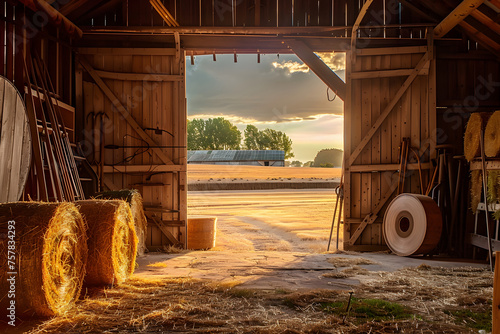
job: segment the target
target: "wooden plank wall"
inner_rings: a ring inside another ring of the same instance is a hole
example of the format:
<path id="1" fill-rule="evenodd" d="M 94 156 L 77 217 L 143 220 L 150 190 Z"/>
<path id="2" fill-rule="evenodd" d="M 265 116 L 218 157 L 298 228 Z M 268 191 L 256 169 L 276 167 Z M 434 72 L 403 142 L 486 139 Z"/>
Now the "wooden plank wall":
<path id="1" fill-rule="evenodd" d="M 385 203 L 373 224 L 368 224 L 355 243 L 350 245 L 349 241 L 363 220 L 377 208 L 378 204 L 397 183 L 399 165 L 400 145 L 404 137 L 411 137 L 411 144 L 417 151 L 425 147 L 429 147 L 422 156 L 422 164 L 429 163 L 430 154 L 436 143 L 430 140 L 435 130 L 435 85 L 434 62 L 423 72 L 429 75 L 419 75 L 396 104 L 388 116 L 359 155 L 352 165 L 348 164 L 350 156 L 360 142 L 401 87 L 408 76 L 395 76 L 389 77 L 385 74 L 375 75 L 371 71 L 413 69 L 425 53 L 426 47 L 421 47 L 417 53 L 414 49 L 403 48 L 371 49 L 357 50 L 364 55 L 358 54 L 354 63 L 349 52 L 347 56 L 346 73 L 348 89 L 348 96 L 345 102 L 344 146 L 346 163 L 345 186 L 344 249 L 367 251 L 384 248 L 384 243 L 381 226 L 384 211 L 392 196 Z M 421 193 L 418 171 L 409 171 L 404 192 Z M 423 176 L 424 188 L 429 180 L 429 171 L 424 169 Z"/>
<path id="2" fill-rule="evenodd" d="M 142 193 L 145 207 L 161 208 L 163 213 L 154 212 L 167 224 L 174 222 L 186 222 L 187 211 L 186 182 L 186 167 L 187 161 L 186 138 L 185 68 L 183 50 L 176 62 L 175 49 L 94 49 L 89 51 L 81 50 L 82 54 L 95 70 L 114 73 L 143 74 L 140 81 L 131 80 L 104 78 L 104 82 L 141 127 L 154 141 L 158 146 L 175 146 L 175 148 L 160 148 L 172 161 L 174 165 L 166 165 L 138 134 L 116 109 L 100 88 L 87 75 L 83 75 L 82 91 L 85 126 L 85 146 L 88 159 L 96 165 L 100 157 L 98 123 L 92 128 L 92 113 L 104 112 L 109 117 L 105 121 L 104 145 L 137 146 L 133 148 L 105 149 L 104 156 L 105 185 L 111 189 L 136 188 Z M 148 247 L 160 247 L 168 242 L 156 226 L 148 228 L 147 242 Z M 183 226 L 171 226 L 167 228 L 179 241 L 184 242 L 185 234 Z M 154 74 L 181 76 L 182 80 L 170 81 L 155 81 Z M 165 171 L 166 166 L 176 166 L 178 171 Z M 139 169 L 129 172 L 125 169 L 133 167 Z M 146 128 L 159 129 L 156 133 Z M 151 216 L 151 212 L 146 213 Z"/>

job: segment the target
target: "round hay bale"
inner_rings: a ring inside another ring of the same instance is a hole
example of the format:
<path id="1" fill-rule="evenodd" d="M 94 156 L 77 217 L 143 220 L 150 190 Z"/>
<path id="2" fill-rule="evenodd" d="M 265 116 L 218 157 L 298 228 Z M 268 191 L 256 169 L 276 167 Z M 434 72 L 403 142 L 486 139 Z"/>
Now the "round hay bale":
<path id="1" fill-rule="evenodd" d="M 124 190 L 103 192 L 97 195 L 95 199 L 106 199 L 110 200 L 115 199 L 120 199 L 125 201 L 129 204 L 131 209 L 134 222 L 135 231 L 138 239 L 137 255 L 143 255 L 147 251 L 146 244 L 147 223 L 147 219 L 144 212 L 143 205 L 143 199 L 139 191 L 135 189 L 130 190 L 126 189 Z"/>
<path id="2" fill-rule="evenodd" d="M 16 316 L 51 316 L 64 314 L 79 297 L 85 273 L 87 257 L 87 243 L 86 226 L 76 206 L 71 203 L 18 202 L 0 205 L 0 235 L 6 236 L 0 238 L 0 293 L 0 313 L 4 314 L 13 299 L 15 302 Z M 13 286 L 15 290 L 15 296 L 9 295 Z M 18 274 L 9 274 L 11 271 Z"/>
<path id="3" fill-rule="evenodd" d="M 500 151 L 500 110 L 497 110 L 489 119 L 485 131 L 484 135 L 485 155 L 488 157 L 495 157 L 499 155 Z"/>
<path id="4" fill-rule="evenodd" d="M 479 170 L 475 170 L 471 171 L 470 189 L 471 195 L 471 209 L 474 214 L 477 211 L 477 207 L 481 200 L 482 186 L 482 172 Z"/>
<path id="5" fill-rule="evenodd" d="M 86 285 L 108 285 L 119 284 L 126 280 L 133 272 L 135 268 L 135 264 L 137 247 L 137 238 L 135 232 L 131 210 L 128 204 L 121 200 L 87 200 L 75 202 L 79 207 L 80 211 L 88 226 L 88 259 L 85 279 L 84 281 Z"/>
<path id="6" fill-rule="evenodd" d="M 466 158 L 469 162 L 473 160 L 476 157 L 480 155 L 480 136 L 481 132 L 486 126 L 486 124 L 492 113 L 474 113 L 470 115 L 470 117 L 466 129 L 464 137 L 464 154 Z"/>

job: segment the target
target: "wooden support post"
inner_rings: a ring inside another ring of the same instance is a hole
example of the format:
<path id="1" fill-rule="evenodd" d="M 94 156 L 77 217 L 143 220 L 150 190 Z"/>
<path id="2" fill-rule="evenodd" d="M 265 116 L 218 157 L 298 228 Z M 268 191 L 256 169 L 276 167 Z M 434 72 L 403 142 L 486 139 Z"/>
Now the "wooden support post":
<path id="1" fill-rule="evenodd" d="M 304 63 L 327 85 L 338 97 L 344 101 L 346 97 L 346 85 L 344 81 L 320 59 L 306 44 L 301 41 L 292 39 L 286 41 L 287 44 Z"/>
<path id="2" fill-rule="evenodd" d="M 438 24 L 434 30 L 434 36 L 439 39 L 445 35 L 458 24 L 463 21 L 466 17 L 480 6 L 485 0 L 463 0 L 449 15 Z"/>
<path id="3" fill-rule="evenodd" d="M 500 252 L 496 251 L 495 254 L 495 268 L 494 275 L 493 290 L 492 313 L 492 333 L 500 333 L 500 264 L 498 260 L 500 259 Z"/>
<path id="4" fill-rule="evenodd" d="M 144 141 L 145 141 L 151 146 L 159 146 L 142 128 L 133 117 L 130 113 L 123 105 L 111 90 L 104 82 L 101 78 L 89 63 L 80 55 L 79 61 L 85 69 L 91 76 L 99 87 L 113 104 L 117 110 L 132 127 Z M 164 164 L 173 164 L 170 158 L 159 148 L 151 148 L 158 156 Z"/>

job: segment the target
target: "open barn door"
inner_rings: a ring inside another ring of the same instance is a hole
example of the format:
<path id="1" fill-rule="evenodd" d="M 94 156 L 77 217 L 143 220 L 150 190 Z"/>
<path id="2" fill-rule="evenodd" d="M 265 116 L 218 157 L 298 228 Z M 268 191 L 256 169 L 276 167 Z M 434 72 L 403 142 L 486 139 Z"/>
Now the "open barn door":
<path id="1" fill-rule="evenodd" d="M 143 196 L 145 212 L 149 222 L 146 244 L 151 251 L 169 244 L 178 244 L 185 245 L 187 213 L 187 173 L 185 78 L 185 63 L 184 51 L 179 49 L 150 49 L 100 48 L 98 49 L 79 49 L 79 62 L 83 68 L 82 82 L 79 94 L 83 102 L 84 117 L 81 121 L 85 123 L 83 135 L 85 154 L 99 175 L 104 189 L 114 190 L 121 189 L 138 189 Z"/>
<path id="2" fill-rule="evenodd" d="M 427 46 L 374 49 L 360 49 L 347 53 L 346 75 L 347 81 L 347 96 L 345 102 L 344 144 L 345 154 L 345 185 L 344 250 L 372 251 L 385 248 L 382 232 L 382 225 L 384 210 L 397 191 L 399 178 L 400 146 L 405 138 L 413 150 L 418 154 L 421 161 L 422 179 L 425 188 L 429 181 L 431 165 L 430 160 L 435 152 L 436 138 L 436 107 L 435 66 L 432 39 Z M 422 193 L 418 163 L 409 162 L 404 192 Z"/>

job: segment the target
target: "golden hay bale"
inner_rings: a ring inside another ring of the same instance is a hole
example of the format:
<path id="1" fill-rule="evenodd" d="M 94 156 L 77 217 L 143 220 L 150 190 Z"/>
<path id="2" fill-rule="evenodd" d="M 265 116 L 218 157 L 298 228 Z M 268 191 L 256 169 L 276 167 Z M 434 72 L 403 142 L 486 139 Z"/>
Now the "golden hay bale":
<path id="1" fill-rule="evenodd" d="M 88 253 L 87 274 L 84 281 L 88 285 L 110 285 L 122 283 L 132 274 L 135 268 L 135 264 L 137 247 L 137 239 L 134 228 L 131 210 L 128 204 L 121 200 L 86 200 L 76 202 L 84 219 L 86 220 L 88 227 Z"/>
<path id="2" fill-rule="evenodd" d="M 464 154 L 467 160 L 468 161 L 472 161 L 476 157 L 480 155 L 480 135 L 481 131 L 485 128 L 487 122 L 491 115 L 491 113 L 474 113 L 470 115 L 470 117 L 466 129 L 464 137 Z"/>
<path id="3" fill-rule="evenodd" d="M 487 195 L 488 199 L 488 203 L 494 203 L 500 200 L 500 171 L 496 170 L 489 170 L 491 171 L 487 171 L 487 186 L 488 190 Z"/>
<path id="4" fill-rule="evenodd" d="M 470 188 L 471 196 L 471 209 L 474 213 L 477 211 L 477 207 L 481 200 L 482 186 L 482 172 L 479 170 L 473 170 L 471 173 L 471 178 L 470 182 L 471 182 Z"/>
<path id="5" fill-rule="evenodd" d="M 486 157 L 495 157 L 499 155 L 500 151 L 500 110 L 498 110 L 490 117 L 486 126 L 484 137 L 485 153 Z"/>
<path id="6" fill-rule="evenodd" d="M 147 220 L 144 212 L 143 205 L 143 199 L 139 191 L 135 189 L 130 190 L 126 189 L 124 190 L 103 192 L 97 195 L 95 199 L 120 199 L 126 201 L 130 206 L 134 220 L 134 225 L 136 233 L 138 239 L 137 254 L 143 256 L 147 249 L 146 246 Z"/>
<path id="7" fill-rule="evenodd" d="M 78 299 L 84 278 L 87 258 L 86 226 L 75 204 L 66 203 L 18 202 L 0 205 L 0 281 L 0 314 L 5 314 L 8 306 L 14 299 L 16 316 L 50 316 L 63 314 L 71 307 L 74 301 Z M 8 293 L 15 288 L 15 297 Z M 13 276 L 15 280 L 6 281 Z M 9 272 L 17 272 L 14 275 Z"/>

